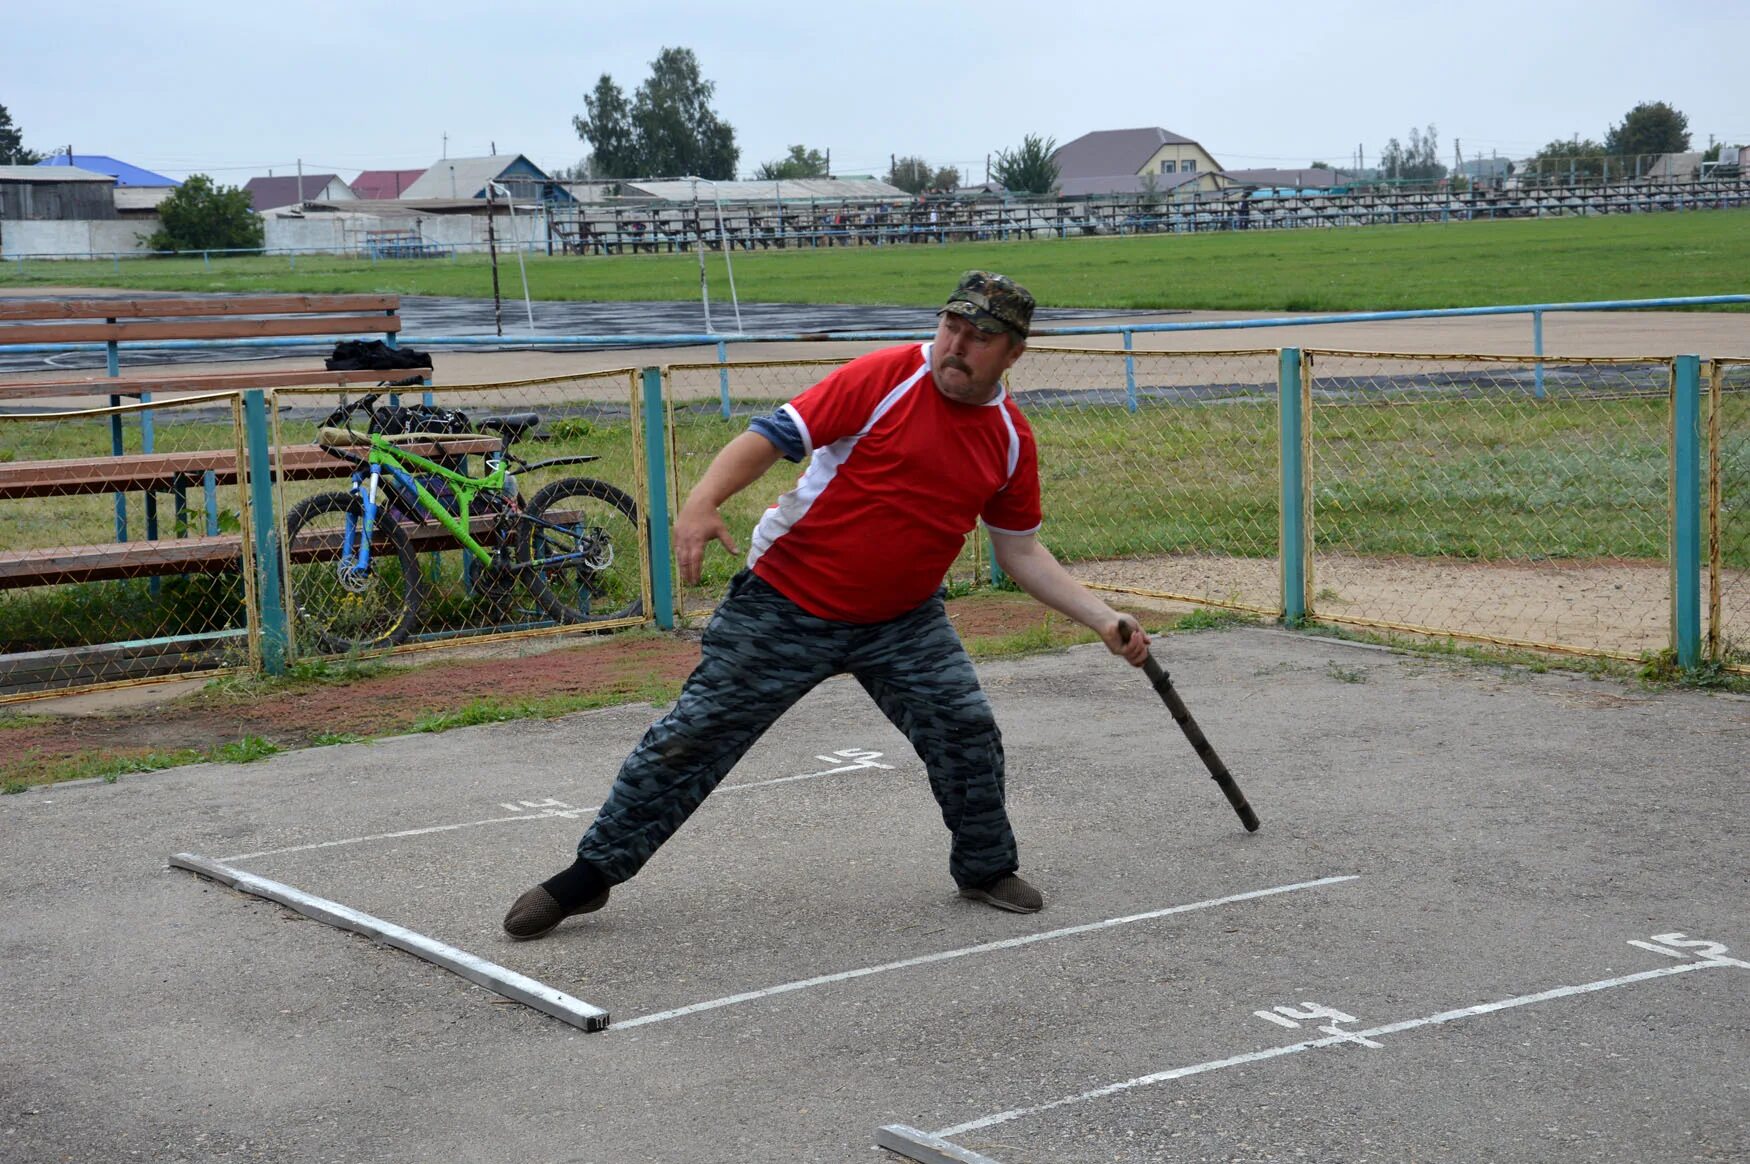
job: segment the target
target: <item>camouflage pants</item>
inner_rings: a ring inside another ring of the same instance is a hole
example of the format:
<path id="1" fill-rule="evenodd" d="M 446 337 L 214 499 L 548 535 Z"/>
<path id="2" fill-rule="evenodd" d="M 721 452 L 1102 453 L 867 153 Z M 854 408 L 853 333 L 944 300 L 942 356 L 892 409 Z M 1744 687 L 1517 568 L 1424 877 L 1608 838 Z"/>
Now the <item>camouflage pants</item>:
<path id="1" fill-rule="evenodd" d="M 999 731 L 968 656 L 947 618 L 940 594 L 906 615 L 880 624 L 858 625 L 815 618 L 749 572 L 738 574 L 703 635 L 702 658 L 671 710 L 650 728 L 623 764 L 607 800 L 577 848 L 613 884 L 630 879 L 668 838 L 672 836 L 761 735 L 788 709 L 822 681 L 836 674 L 851 672 L 917 751 L 952 838 L 948 870 L 958 886 L 978 886 L 1017 868 L 1016 844 L 1004 806 L 1004 759 Z"/>

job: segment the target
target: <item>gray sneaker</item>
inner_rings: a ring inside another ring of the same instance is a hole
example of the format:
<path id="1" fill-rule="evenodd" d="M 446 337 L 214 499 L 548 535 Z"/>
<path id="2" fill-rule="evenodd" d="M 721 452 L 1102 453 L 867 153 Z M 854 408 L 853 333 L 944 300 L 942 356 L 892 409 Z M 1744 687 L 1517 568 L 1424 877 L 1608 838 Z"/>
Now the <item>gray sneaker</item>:
<path id="1" fill-rule="evenodd" d="M 959 890 L 960 897 L 983 902 L 997 908 L 1018 913 L 1034 913 L 1042 909 L 1044 902 L 1041 892 L 1016 874 L 1008 874 L 983 887 L 966 887 Z"/>
<path id="2" fill-rule="evenodd" d="M 601 909 L 609 899 L 609 890 L 605 889 L 595 896 L 568 910 L 561 905 L 543 885 L 537 885 L 524 893 L 515 901 L 503 920 L 503 929 L 512 939 L 529 940 L 544 937 L 568 917 Z"/>

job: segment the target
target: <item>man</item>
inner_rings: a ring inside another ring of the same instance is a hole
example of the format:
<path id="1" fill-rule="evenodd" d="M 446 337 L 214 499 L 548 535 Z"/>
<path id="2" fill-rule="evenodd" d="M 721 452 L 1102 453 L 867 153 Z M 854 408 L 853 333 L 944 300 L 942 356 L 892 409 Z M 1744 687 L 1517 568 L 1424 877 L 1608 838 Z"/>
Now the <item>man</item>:
<path id="1" fill-rule="evenodd" d="M 608 798 L 579 844 L 574 865 L 519 896 L 502 923 L 514 939 L 540 938 L 569 916 L 594 911 L 672 835 L 769 726 L 818 683 L 835 674 L 851 672 L 918 752 L 951 835 L 949 870 L 962 896 L 1015 912 L 1038 912 L 1043 895 L 1018 875 L 1017 846 L 1004 806 L 1004 761 L 999 732 L 968 657 L 945 613 L 941 582 L 971 529 L 983 519 L 999 566 L 1033 597 L 1096 631 L 1113 653 L 1140 667 L 1150 641 L 1133 619 L 1119 614 L 1073 579 L 1034 535 L 1042 522 L 1033 432 L 1000 381 L 1025 350 L 1035 300 L 1001 274 L 968 271 L 942 309 L 934 341 L 886 349 L 850 362 L 726 444 L 688 497 L 674 525 L 681 576 L 696 583 L 708 542 L 739 553 L 718 509 L 783 458 L 810 463 L 795 487 L 764 513 L 752 536 L 747 568 L 736 576 L 704 632 L 701 659 L 672 709 L 651 727 L 624 763 Z"/>

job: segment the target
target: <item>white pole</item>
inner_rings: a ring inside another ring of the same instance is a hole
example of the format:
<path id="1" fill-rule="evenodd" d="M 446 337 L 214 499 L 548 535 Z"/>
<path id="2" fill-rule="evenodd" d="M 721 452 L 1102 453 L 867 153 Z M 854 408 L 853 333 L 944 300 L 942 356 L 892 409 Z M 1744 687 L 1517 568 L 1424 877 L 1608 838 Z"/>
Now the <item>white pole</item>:
<path id="1" fill-rule="evenodd" d="M 522 243 L 514 209 L 514 199 L 508 187 L 492 181 L 491 185 L 505 194 L 511 217 L 513 238 L 517 243 L 517 251 L 522 282 L 525 295 L 525 305 L 529 332 L 536 331 L 532 313 L 532 305 L 524 260 Z"/>
<path id="2" fill-rule="evenodd" d="M 704 314 L 706 334 L 715 334 L 710 315 L 706 266 L 703 251 L 703 241 L 701 237 L 696 240 L 701 284 L 701 296 Z M 695 224 L 699 218 L 698 208 L 697 177 L 690 177 L 695 213 Z"/>
<path id="3" fill-rule="evenodd" d="M 718 184 L 713 180 L 713 186 L 717 215 L 719 242 L 723 250 L 736 320 L 736 329 L 738 333 L 744 331 L 739 310 L 739 302 L 735 287 L 732 262 L 730 254 L 731 248 L 724 229 L 723 210 Z"/>

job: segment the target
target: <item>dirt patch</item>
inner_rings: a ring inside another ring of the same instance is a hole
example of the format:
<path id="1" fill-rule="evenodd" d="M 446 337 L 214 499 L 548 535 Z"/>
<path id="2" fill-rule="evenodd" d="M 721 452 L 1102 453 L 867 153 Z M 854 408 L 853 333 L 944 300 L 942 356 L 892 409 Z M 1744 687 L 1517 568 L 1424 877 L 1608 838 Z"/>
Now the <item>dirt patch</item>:
<path id="1" fill-rule="evenodd" d="M 1312 567 L 1313 615 L 1335 621 L 1351 620 L 1590 651 L 1632 655 L 1664 649 L 1669 643 L 1670 579 L 1663 563 L 1609 562 L 1474 563 L 1316 554 Z M 1271 611 L 1279 609 L 1279 567 L 1273 559 L 1247 559 L 1208 555 L 1182 555 L 1126 561 L 1076 564 L 1070 572 L 1085 582 L 1146 589 Z M 1729 594 L 1750 590 L 1750 572 L 1727 571 L 1721 585 Z"/>

